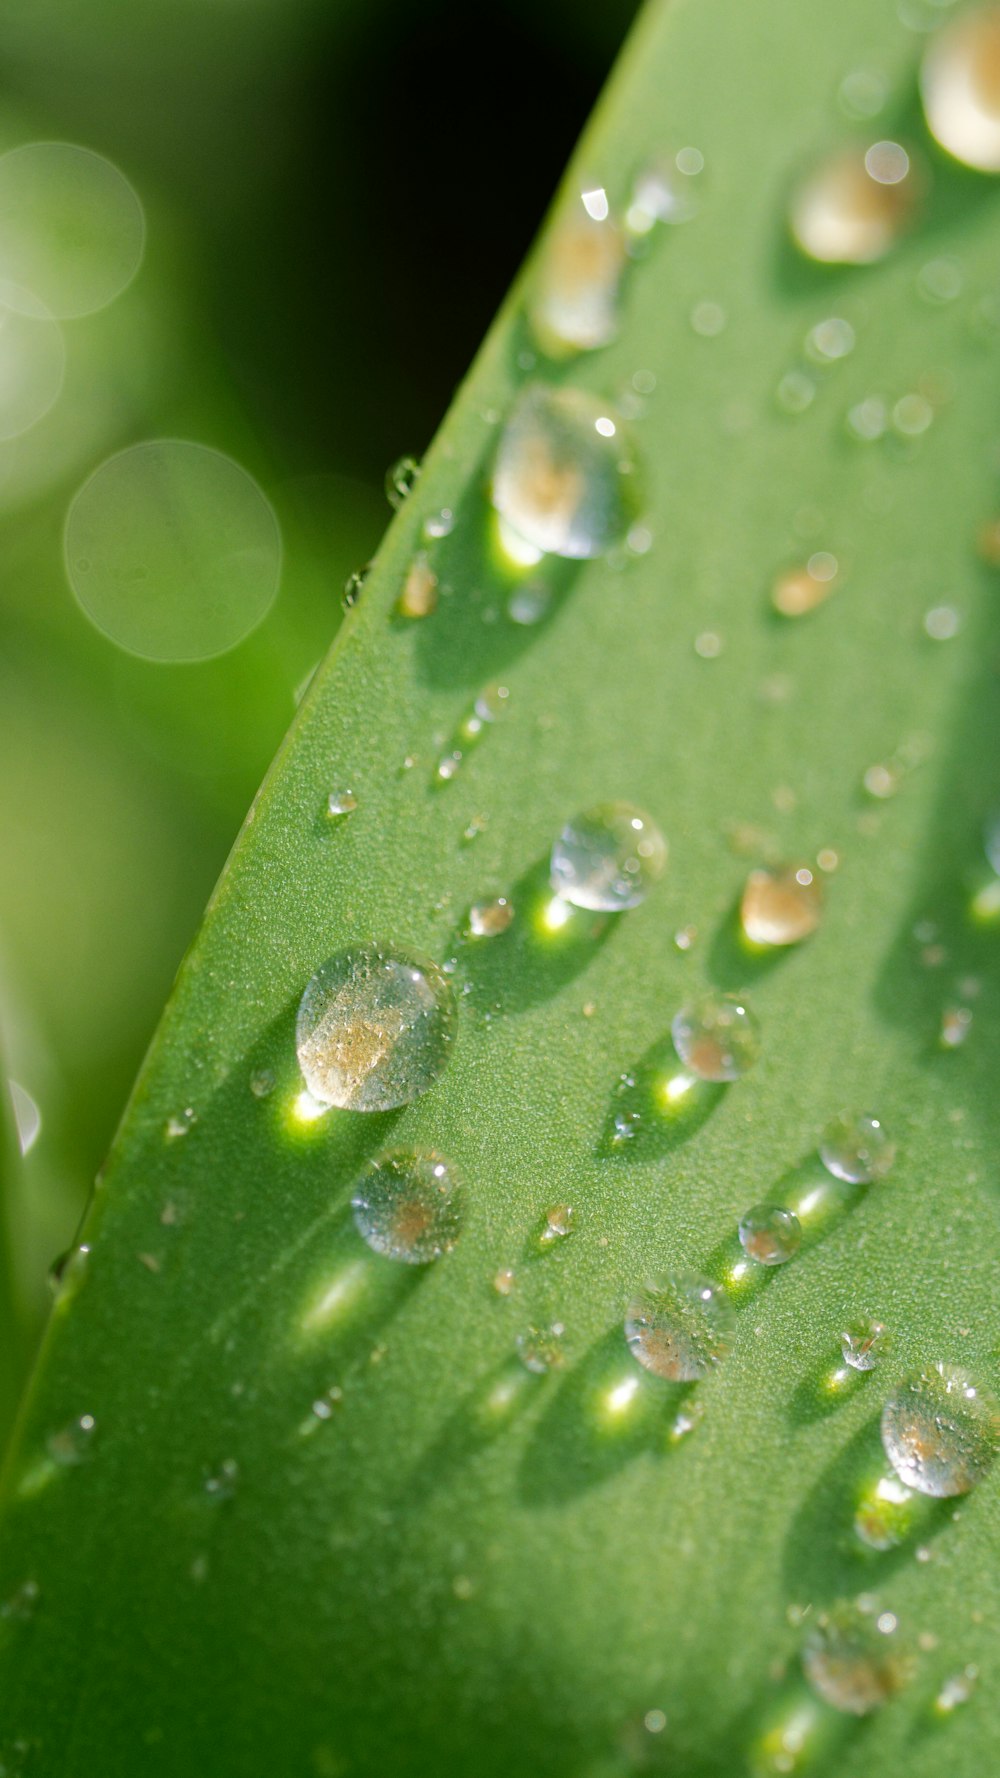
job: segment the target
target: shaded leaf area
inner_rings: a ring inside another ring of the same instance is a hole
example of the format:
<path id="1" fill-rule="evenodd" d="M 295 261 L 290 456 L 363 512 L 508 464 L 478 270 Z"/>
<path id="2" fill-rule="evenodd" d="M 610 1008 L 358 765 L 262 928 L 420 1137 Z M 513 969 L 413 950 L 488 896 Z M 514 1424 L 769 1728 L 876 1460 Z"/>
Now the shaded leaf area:
<path id="1" fill-rule="evenodd" d="M 803 1625 L 833 1599 L 865 1590 L 887 1600 L 920 1656 L 912 1686 L 869 1721 L 816 1717 L 809 1754 L 816 1771 L 979 1774 L 996 1755 L 997 1485 L 918 1516 L 888 1551 L 862 1546 L 852 1526 L 883 1466 L 878 1413 L 895 1380 L 934 1358 L 995 1370 L 997 945 L 979 887 L 981 828 L 996 796 L 995 586 L 976 561 L 976 531 L 995 509 L 994 186 L 950 168 L 921 134 L 912 100 L 921 40 L 886 6 L 679 1 L 646 13 L 570 175 L 601 179 L 617 204 L 651 152 L 696 143 L 706 157 L 700 215 L 657 241 L 629 280 L 617 342 L 552 374 L 613 398 L 643 369 L 657 382 L 634 426 L 647 473 L 653 548 L 625 564 L 597 560 L 562 576 L 549 621 L 515 636 L 483 490 L 497 425 L 523 376 L 519 289 L 488 340 L 260 796 L 178 985 L 66 1280 L 7 1479 L 3 1598 L 38 1597 L 4 1620 L 3 1748 L 39 1773 L 397 1774 L 524 1771 L 559 1778 L 744 1771 L 805 1700 L 795 1656 Z M 346 943 L 408 945 L 450 966 L 461 1010 L 453 1060 L 424 1099 L 386 1116 L 308 1115 L 294 1058 L 294 1009 L 311 970 Z M 735 1298 L 737 1335 L 726 1363 L 682 1398 L 636 1371 L 619 1330 L 631 1291 L 669 1266 L 724 1273 L 747 1205 L 815 1185 L 818 1133 L 843 1106 L 876 1111 L 901 1147 L 890 1178 L 839 1200 L 794 1262 Z M 834 99 L 844 74 L 875 63 L 892 77 L 880 135 L 906 122 L 933 174 L 927 221 L 880 266 L 847 275 L 794 261 L 784 243 L 784 204 L 801 164 L 851 132 Z M 647 808 L 671 839 L 671 871 L 642 906 L 603 925 L 545 926 L 544 857 L 568 815 L 614 796 Z M 468 1223 L 454 1252 L 424 1273 L 376 1258 L 356 1236 L 347 1208 L 358 1170 L 387 1143 L 438 1148 L 466 1180 Z M 744 988 L 764 1033 L 761 1060 L 673 1140 L 657 1135 L 654 1090 L 677 1007 L 707 985 Z M 740 952 L 733 911 L 751 865 L 837 854 L 816 936 L 765 970 Z M 392 613 L 425 518 L 447 507 L 461 517 L 441 549 L 439 610 L 409 630 Z M 794 418 L 774 398 L 810 327 L 833 314 L 851 321 L 855 351 L 815 375 L 815 400 Z M 808 619 L 779 625 L 767 603 L 773 576 L 817 548 L 838 554 L 843 582 Z M 845 414 L 874 392 L 893 402 L 922 385 L 935 389 L 933 422 L 919 438 L 850 439 Z M 890 1324 L 894 1345 L 871 1375 L 831 1390 L 843 1319 L 865 1312 Z M 443 784 L 435 770 L 482 682 L 503 673 L 510 706 Z M 927 1714 L 941 1680 L 970 1661 L 983 1671 L 976 1698 L 932 1735 Z M 536 1376 L 517 1364 L 517 1335 L 560 1323 L 563 1364 Z M 916 295 L 921 266 L 946 252 L 962 268 L 961 296 L 936 308 Z M 645 1120 L 621 1151 L 608 1152 L 608 1109 L 626 1073 Z M 468 906 L 504 893 L 518 906 L 508 935 L 466 939 Z M 574 1232 L 540 1252 L 536 1232 L 548 1206 L 575 1207 Z M 940 1018 L 957 997 L 973 1009 L 965 1043 L 943 1049 Z M 333 828 L 319 820 L 332 783 L 350 782 L 359 807 Z M 959 634 L 934 642 L 922 620 L 944 601 L 960 614 Z M 866 795 L 865 772 L 897 761 L 896 795 Z M 710 300 L 726 312 L 712 338 L 691 330 L 691 309 Z"/>

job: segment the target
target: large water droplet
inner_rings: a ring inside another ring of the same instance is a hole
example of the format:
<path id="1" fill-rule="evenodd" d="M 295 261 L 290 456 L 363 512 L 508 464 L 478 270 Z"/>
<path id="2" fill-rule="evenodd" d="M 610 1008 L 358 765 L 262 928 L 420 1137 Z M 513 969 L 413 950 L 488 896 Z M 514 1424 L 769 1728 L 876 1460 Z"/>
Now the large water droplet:
<path id="1" fill-rule="evenodd" d="M 708 994 L 679 1010 L 672 1021 L 671 1034 L 678 1056 L 700 1079 L 717 1082 L 734 1081 L 747 1072 L 757 1060 L 760 1050 L 759 1026 L 754 1015 L 742 1000 L 734 995 Z"/>
<path id="2" fill-rule="evenodd" d="M 621 419 L 603 400 L 579 389 L 529 385 L 518 398 L 503 429 L 492 480 L 492 503 L 503 520 L 530 546 L 545 553 L 571 558 L 596 557 L 624 537 L 638 512 L 640 496 L 633 452 Z"/>
<path id="3" fill-rule="evenodd" d="M 744 1252 L 752 1259 L 765 1266 L 774 1266 L 785 1263 L 796 1255 L 801 1245 L 802 1233 L 798 1217 L 790 1210 L 770 1204 L 757 1204 L 745 1213 L 738 1224 L 738 1236 Z"/>
<path id="4" fill-rule="evenodd" d="M 462 1193 L 451 1164 L 437 1153 L 399 1149 L 381 1155 L 371 1162 L 356 1184 L 351 1199 L 354 1220 L 363 1238 L 374 1251 L 396 1260 L 418 1266 L 434 1261 L 454 1248 L 462 1227 Z"/>
<path id="5" fill-rule="evenodd" d="M 879 1611 L 873 1600 L 866 1599 L 867 1610 L 848 1600 L 838 1602 L 819 1617 L 804 1639 L 802 1654 L 803 1670 L 810 1685 L 821 1698 L 840 1712 L 863 1717 L 881 1706 L 906 1683 L 911 1664 L 895 1639 L 898 1625 L 893 1614 Z"/>
<path id="6" fill-rule="evenodd" d="M 850 1184 L 870 1183 L 886 1176 L 891 1169 L 896 1155 L 896 1145 L 887 1134 L 879 1119 L 873 1115 L 844 1112 L 833 1119 L 824 1132 L 819 1145 L 819 1153 L 824 1165 L 832 1175 Z"/>
<path id="7" fill-rule="evenodd" d="M 324 963 L 308 982 L 297 1013 L 296 1042 L 298 1061 L 309 1093 L 318 1104 L 360 1111 L 385 1111 L 412 1101 L 432 1085 L 447 1062 L 453 1034 L 454 1004 L 448 979 L 434 963 L 390 947 L 371 944 L 346 950 Z"/>
<path id="8" fill-rule="evenodd" d="M 790 208 L 790 228 L 795 241 L 806 255 L 821 262 L 863 264 L 879 260 L 890 250 L 911 219 L 915 198 L 915 181 L 908 154 L 898 143 L 883 141 L 873 144 L 865 153 L 856 148 L 838 152 L 817 166 L 796 189 Z"/>
<path id="9" fill-rule="evenodd" d="M 543 246 L 528 302 L 528 317 L 537 342 L 550 357 L 559 358 L 575 351 L 591 350 L 607 344 L 617 333 L 619 281 L 627 258 L 624 236 L 609 213 L 606 195 L 598 188 L 583 194 L 580 202 L 558 219 Z"/>
<path id="10" fill-rule="evenodd" d="M 1000 172 L 1000 7 L 993 5 L 963 14 L 932 40 L 926 50 L 921 71 L 921 94 L 929 129 L 940 145 L 962 163 L 986 172 Z"/>
<path id="11" fill-rule="evenodd" d="M 740 916 L 744 933 L 752 944 L 765 947 L 781 947 L 799 943 L 816 930 L 822 914 L 822 889 L 812 871 L 805 867 L 778 870 L 758 869 L 750 873 L 741 899 Z"/>
<path id="12" fill-rule="evenodd" d="M 939 1498 L 964 1494 L 978 1484 L 991 1468 L 1000 1447 L 1000 1402 L 964 1369 L 938 1362 L 900 1385 L 884 1406 L 881 1425 L 882 1443 L 894 1470 L 906 1487 Z"/>
<path id="13" fill-rule="evenodd" d="M 633 1355 L 643 1367 L 655 1375 L 674 1382 L 692 1382 L 704 1376 L 728 1354 L 735 1332 L 735 1312 L 726 1295 L 711 1281 L 694 1273 L 674 1272 L 648 1283 L 628 1304 L 625 1321 L 625 1338 Z"/>
<path id="14" fill-rule="evenodd" d="M 599 804 L 566 824 L 553 847 L 551 858 L 551 882 L 559 897 L 578 907 L 598 911 L 620 911 L 639 905 L 665 869 L 668 853 L 667 841 L 651 818 L 627 802 Z"/>

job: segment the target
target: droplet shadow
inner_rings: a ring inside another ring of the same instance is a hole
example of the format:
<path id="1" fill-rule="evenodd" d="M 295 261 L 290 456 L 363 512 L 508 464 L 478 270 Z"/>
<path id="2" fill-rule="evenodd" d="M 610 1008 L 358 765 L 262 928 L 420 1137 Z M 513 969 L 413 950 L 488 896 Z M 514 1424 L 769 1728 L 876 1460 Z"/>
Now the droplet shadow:
<path id="1" fill-rule="evenodd" d="M 466 921 L 452 937 L 472 1006 L 487 1013 L 521 1011 L 551 997 L 583 970 L 609 936 L 617 916 L 576 908 L 553 894 L 547 856 L 530 867 L 507 893 L 515 914 L 507 931 L 489 938 L 471 938 Z"/>
<path id="2" fill-rule="evenodd" d="M 467 1393 L 415 1467 L 408 1473 L 399 1497 L 408 1506 L 427 1498 L 443 1486 L 467 1463 L 509 1429 L 536 1400 L 549 1382 L 546 1376 L 529 1371 L 514 1354 L 506 1357 Z"/>
<path id="3" fill-rule="evenodd" d="M 622 1161 L 661 1159 L 692 1138 L 700 1130 L 724 1097 L 728 1084 L 700 1079 L 679 1060 L 670 1035 L 658 1039 L 620 1078 L 613 1091 L 596 1149 L 598 1158 Z"/>

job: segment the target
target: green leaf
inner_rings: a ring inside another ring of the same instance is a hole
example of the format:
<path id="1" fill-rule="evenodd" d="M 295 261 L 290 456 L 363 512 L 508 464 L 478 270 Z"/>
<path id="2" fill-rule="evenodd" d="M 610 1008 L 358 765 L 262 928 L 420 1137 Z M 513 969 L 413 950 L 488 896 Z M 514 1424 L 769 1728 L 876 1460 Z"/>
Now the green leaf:
<path id="1" fill-rule="evenodd" d="M 884 5 L 678 0 L 645 13 L 572 167 L 566 196 L 594 182 L 620 207 L 649 157 L 695 144 L 705 157 L 696 218 L 663 231 L 625 279 L 619 336 L 602 351 L 525 371 L 524 286 L 517 286 L 448 418 L 244 828 L 134 1095 L 64 1285 L 6 1476 L 0 1722 L 7 1770 L 83 1777 L 300 1775 L 731 1773 L 742 1769 L 981 1774 L 995 1757 L 998 1485 L 910 1517 L 894 1549 L 865 1552 L 852 1528 L 862 1494 L 884 1471 L 878 1411 L 899 1378 L 936 1359 L 995 1371 L 998 941 L 982 886 L 981 829 L 996 799 L 995 579 L 975 549 L 995 502 L 995 184 L 948 161 L 926 136 L 915 93 L 923 39 Z M 634 421 L 653 539 L 647 553 L 533 570 L 556 595 L 546 623 L 512 624 L 506 600 L 526 580 L 498 554 L 485 490 L 499 428 L 528 375 L 642 405 Z M 327 956 L 371 940 L 455 962 L 459 1036 L 438 1084 L 401 1111 L 303 1118 L 293 1028 L 304 983 Z M 671 1441 L 677 1398 L 636 1369 L 621 1337 L 625 1302 L 647 1276 L 678 1266 L 724 1275 L 743 1210 L 797 1194 L 807 1232 L 800 1257 L 739 1292 L 733 1353 L 695 1393 L 704 1415 L 691 1435 Z M 803 166 L 845 142 L 907 140 L 926 169 L 922 216 L 880 265 L 836 270 L 795 257 L 784 216 Z M 670 872 L 635 911 L 545 931 L 552 838 L 575 811 L 617 797 L 649 810 L 671 843 Z M 439 1149 L 465 1179 L 466 1227 L 454 1251 L 426 1269 L 378 1259 L 359 1240 L 348 1207 L 362 1165 L 390 1143 Z M 797 1647 L 825 1606 L 862 1592 L 886 1602 L 919 1659 L 909 1689 L 863 1721 L 816 1706 L 798 1678 Z M 705 987 L 745 990 L 764 1034 L 757 1068 L 669 1121 L 644 1095 L 664 1077 L 672 1015 Z M 818 856 L 829 866 L 820 930 L 806 944 L 760 958 L 740 945 L 734 911 L 751 865 Z M 900 1146 L 893 1174 L 823 1220 L 805 1213 L 819 1132 L 842 1106 L 876 1112 Z M 820 550 L 842 564 L 833 596 L 802 620 L 777 619 L 768 599 L 775 576 Z M 863 1311 L 890 1324 L 892 1351 L 852 1387 L 824 1391 L 844 1319 Z M 442 592 L 436 614 L 408 624 L 394 610 L 427 517 L 448 508 L 455 527 L 426 546 Z M 509 707 L 443 784 L 435 776 L 477 694 L 499 681 Z M 517 1335 L 562 1322 L 565 1366 L 539 1376 L 516 1363 Z M 886 80 L 885 108 L 859 125 L 837 108 L 841 81 L 861 69 Z M 851 324 L 855 349 L 822 368 L 802 355 L 809 329 L 833 316 Z M 504 894 L 516 909 L 508 935 L 469 942 L 468 906 Z M 975 1697 L 945 1721 L 933 1715 L 939 1686 L 972 1662 L 983 1672 Z M 876 396 L 897 416 L 880 439 L 852 439 L 846 415 Z M 921 298 L 922 267 L 954 261 L 954 301 Z M 790 370 L 808 376 L 814 399 L 795 417 L 775 395 Z M 644 1114 L 634 1140 L 608 1145 L 609 1121 L 622 1103 Z M 951 1006 L 972 1010 L 966 1042 L 942 1048 L 941 1016 Z M 571 1204 L 571 1235 L 539 1248 L 545 1210 Z M 923 620 L 941 605 L 957 613 L 958 634 L 936 641 Z M 359 806 L 337 822 L 324 814 L 329 791 L 351 788 Z"/>

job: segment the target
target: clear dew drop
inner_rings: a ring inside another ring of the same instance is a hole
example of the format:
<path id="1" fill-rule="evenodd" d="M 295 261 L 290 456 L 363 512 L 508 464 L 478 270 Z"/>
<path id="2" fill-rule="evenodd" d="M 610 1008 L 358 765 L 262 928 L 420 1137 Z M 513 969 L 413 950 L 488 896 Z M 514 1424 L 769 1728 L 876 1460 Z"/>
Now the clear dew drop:
<path id="1" fill-rule="evenodd" d="M 619 802 L 598 804 L 567 823 L 553 845 L 550 866 L 552 887 L 563 901 L 588 910 L 618 912 L 640 905 L 663 872 L 669 852 L 664 836 L 650 817 L 630 803 Z"/>
<path id="2" fill-rule="evenodd" d="M 704 160 L 697 149 L 686 149 L 671 162 L 665 157 L 654 159 L 637 174 L 625 217 L 625 224 L 632 252 L 645 245 L 646 239 L 658 223 L 672 225 L 689 221 L 697 212 L 697 201 L 686 181 L 703 170 Z M 681 156 L 686 157 L 682 166 Z"/>
<path id="3" fill-rule="evenodd" d="M 784 869 L 756 869 L 749 874 L 741 899 L 740 920 L 745 937 L 754 945 L 764 947 L 784 947 L 799 943 L 816 931 L 822 915 L 823 895 L 820 883 L 808 866 Z"/>
<path id="4" fill-rule="evenodd" d="M 870 1316 L 854 1318 L 844 1326 L 840 1336 L 841 1349 L 844 1362 L 854 1370 L 864 1372 L 874 1369 L 889 1347 L 889 1333 L 884 1323 Z"/>
<path id="5" fill-rule="evenodd" d="M 855 348 L 855 330 L 844 317 L 831 316 L 826 318 L 813 326 L 806 338 L 805 345 L 806 355 L 816 364 L 828 364 L 844 358 Z"/>
<path id="6" fill-rule="evenodd" d="M 539 1235 L 539 1245 L 544 1249 L 558 1244 L 572 1234 L 576 1226 L 577 1220 L 576 1211 L 571 1204 L 564 1203 L 550 1207 L 545 1214 L 544 1222 Z"/>
<path id="7" fill-rule="evenodd" d="M 876 1711 L 908 1682 L 911 1663 L 896 1639 L 899 1628 L 894 1614 L 879 1611 L 875 1601 L 865 1596 L 864 1605 L 843 1599 L 821 1614 L 805 1636 L 802 1649 L 802 1663 L 806 1679 L 818 1696 L 840 1712 L 861 1717 Z"/>
<path id="8" fill-rule="evenodd" d="M 936 1498 L 966 1494 L 984 1478 L 992 1466 L 1000 1446 L 1000 1404 L 991 1391 L 975 1381 L 967 1370 L 939 1361 L 901 1384 L 883 1407 L 881 1430 L 883 1447 L 896 1474 L 907 1487 Z"/>
<path id="9" fill-rule="evenodd" d="M 721 1289 L 706 1278 L 693 1273 L 673 1272 L 649 1282 L 628 1304 L 624 1325 L 626 1342 L 637 1361 L 652 1374 L 673 1382 L 693 1382 L 705 1376 L 728 1355 L 735 1333 L 735 1310 Z"/>
<path id="10" fill-rule="evenodd" d="M 939 1688 L 934 1701 L 934 1709 L 938 1715 L 947 1716 L 970 1700 L 978 1684 L 979 1670 L 975 1664 L 969 1663 L 959 1671 L 949 1676 Z"/>
<path id="11" fill-rule="evenodd" d="M 920 78 L 921 94 L 928 128 L 941 147 L 962 163 L 983 172 L 1000 173 L 1000 7 L 991 4 L 963 14 L 932 39 L 924 55 Z"/>
<path id="12" fill-rule="evenodd" d="M 327 816 L 336 821 L 352 813 L 358 806 L 357 798 L 350 789 L 344 788 L 337 790 L 333 790 L 328 793 L 326 808 Z"/>
<path id="13" fill-rule="evenodd" d="M 759 1027 L 755 1016 L 740 997 L 734 995 L 708 994 L 684 1007 L 674 1016 L 671 1028 L 672 1039 L 680 1060 L 702 1080 L 727 1083 L 738 1079 L 752 1067 L 760 1053 Z"/>
<path id="14" fill-rule="evenodd" d="M 513 589 L 507 601 L 506 612 L 510 621 L 524 627 L 532 626 L 542 622 L 548 615 L 552 607 L 552 591 L 543 581 L 528 581 Z"/>
<path id="15" fill-rule="evenodd" d="M 619 286 L 627 255 L 625 237 L 610 213 L 607 195 L 601 187 L 586 192 L 556 221 L 543 246 L 532 283 L 527 308 L 529 323 L 537 343 L 548 356 L 558 358 L 580 351 L 593 350 L 610 342 L 618 332 Z"/>
<path id="16" fill-rule="evenodd" d="M 351 1202 L 355 1225 L 370 1248 L 386 1257 L 412 1265 L 427 1265 L 453 1249 L 461 1232 L 463 1195 L 452 1165 L 436 1153 L 401 1149 L 384 1153 L 371 1162 L 354 1187 Z"/>
<path id="17" fill-rule="evenodd" d="M 345 582 L 341 601 L 345 610 L 350 610 L 360 601 L 372 564 L 368 563 L 351 573 Z"/>
<path id="18" fill-rule="evenodd" d="M 274 1071 L 268 1068 L 257 1070 L 250 1078 L 250 1088 L 254 1097 L 261 1099 L 268 1097 L 273 1091 L 276 1083 Z"/>
<path id="19" fill-rule="evenodd" d="M 404 455 L 395 461 L 386 472 L 385 481 L 386 496 L 393 509 L 398 511 L 412 492 L 421 472 L 421 467 L 417 459 L 408 455 Z"/>
<path id="20" fill-rule="evenodd" d="M 521 1363 L 529 1372 L 539 1375 L 561 1368 L 565 1361 L 563 1342 L 565 1330 L 561 1322 L 557 1321 L 546 1327 L 529 1326 L 516 1339 L 516 1351 Z"/>
<path id="21" fill-rule="evenodd" d="M 216 1468 L 206 1476 L 204 1482 L 204 1491 L 211 1501 L 218 1503 L 232 1500 L 237 1493 L 240 1476 L 239 1464 L 234 1458 L 226 1458 Z"/>
<path id="22" fill-rule="evenodd" d="M 867 264 L 882 258 L 892 247 L 911 221 L 915 203 L 915 178 L 907 152 L 898 143 L 883 141 L 872 144 L 865 153 L 857 149 L 838 151 L 815 168 L 796 189 L 791 202 L 789 218 L 791 232 L 798 246 L 810 258 L 825 263 Z"/>
<path id="23" fill-rule="evenodd" d="M 491 1282 L 494 1293 L 502 1298 L 507 1298 L 512 1294 L 516 1283 L 516 1275 L 513 1269 L 509 1267 L 501 1267 L 495 1273 Z"/>
<path id="24" fill-rule="evenodd" d="M 299 1007 L 296 1030 L 297 1059 L 309 1094 L 320 1105 L 359 1111 L 385 1111 L 410 1102 L 433 1085 L 448 1060 L 454 1025 L 454 999 L 447 978 L 434 963 L 388 946 L 371 944 L 350 948 L 323 963 L 307 984 Z"/>
<path id="25" fill-rule="evenodd" d="M 492 503 L 503 521 L 527 544 L 545 554 L 578 559 L 599 556 L 624 537 L 638 514 L 640 494 L 634 454 L 622 421 L 603 400 L 573 387 L 554 388 L 529 384 L 515 402 L 501 436 L 493 472 Z"/>
<path id="26" fill-rule="evenodd" d="M 499 936 L 509 929 L 514 917 L 514 907 L 508 898 L 501 896 L 491 901 L 475 904 L 469 909 L 468 928 L 471 935 L 478 938 Z"/>
<path id="27" fill-rule="evenodd" d="M 192 1107 L 185 1107 L 178 1113 L 173 1115 L 167 1120 L 164 1133 L 168 1141 L 175 1141 L 181 1139 L 187 1134 L 197 1121 L 197 1114 Z"/>
<path id="28" fill-rule="evenodd" d="M 785 1263 L 795 1257 L 801 1245 L 802 1233 L 798 1218 L 793 1211 L 771 1204 L 764 1203 L 753 1206 L 741 1219 L 738 1226 L 739 1241 L 748 1257 L 760 1264 L 771 1267 Z"/>
<path id="29" fill-rule="evenodd" d="M 827 1170 L 837 1178 L 851 1184 L 871 1183 L 886 1176 L 893 1166 L 896 1155 L 896 1146 L 877 1117 L 868 1113 L 855 1113 L 844 1111 L 832 1120 L 823 1133 L 819 1146 L 820 1157 Z"/>
<path id="30" fill-rule="evenodd" d="M 812 404 L 817 392 L 816 382 L 802 371 L 796 369 L 788 371 L 781 377 L 776 390 L 776 400 L 779 407 L 785 412 L 791 415 L 801 414 Z"/>
<path id="31" fill-rule="evenodd" d="M 431 615 L 437 608 L 439 592 L 437 577 L 431 568 L 425 554 L 421 552 L 416 555 L 410 564 L 396 606 L 397 613 L 406 619 L 419 620 Z"/>
<path id="32" fill-rule="evenodd" d="M 859 442 L 872 443 L 884 436 L 889 424 L 889 410 L 886 402 L 880 396 L 867 396 L 850 408 L 847 415 L 847 428 L 850 435 Z"/>

